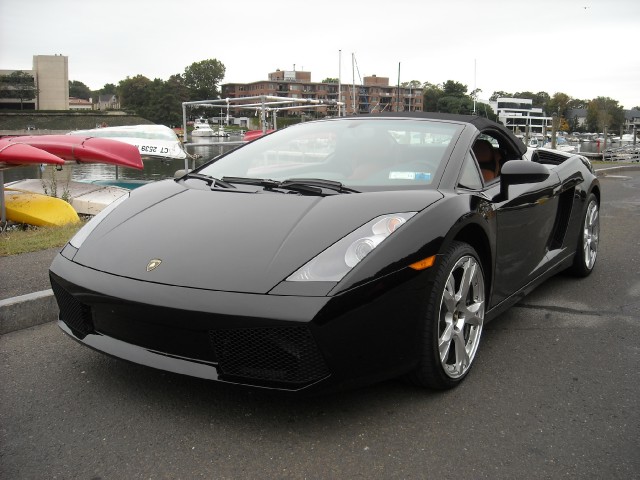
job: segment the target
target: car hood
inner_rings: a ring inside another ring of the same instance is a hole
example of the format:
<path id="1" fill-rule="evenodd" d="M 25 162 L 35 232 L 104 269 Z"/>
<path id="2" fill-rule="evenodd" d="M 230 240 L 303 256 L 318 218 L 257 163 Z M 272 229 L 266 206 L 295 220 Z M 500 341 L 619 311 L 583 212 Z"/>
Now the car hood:
<path id="1" fill-rule="evenodd" d="M 434 190 L 343 194 L 322 197 L 268 192 L 257 189 L 253 192 L 217 189 L 205 190 L 188 188 L 170 180 L 134 190 L 130 198 L 113 211 L 89 236 L 72 261 L 94 269 L 116 275 L 146 281 L 193 288 L 252 293 L 266 293 L 313 257 L 350 232 L 381 214 L 422 210 L 443 196 Z M 149 269 L 150 262 L 160 260 L 156 268 Z"/>

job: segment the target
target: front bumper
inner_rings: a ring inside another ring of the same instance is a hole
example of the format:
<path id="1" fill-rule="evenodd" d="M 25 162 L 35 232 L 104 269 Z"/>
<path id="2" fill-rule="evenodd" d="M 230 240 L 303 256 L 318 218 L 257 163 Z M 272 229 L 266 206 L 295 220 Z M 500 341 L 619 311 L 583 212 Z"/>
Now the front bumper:
<path id="1" fill-rule="evenodd" d="M 405 270 L 334 297 L 318 297 L 248 294 L 187 288 L 144 282 L 93 270 L 58 255 L 51 266 L 50 275 L 53 290 L 60 308 L 59 324 L 63 331 L 79 342 L 104 353 L 140 364 L 168 371 L 217 381 L 290 391 L 323 389 L 331 385 L 338 387 L 367 383 L 395 376 L 411 369 L 417 362 L 420 349 L 420 327 L 429 280 L 427 275 Z"/>

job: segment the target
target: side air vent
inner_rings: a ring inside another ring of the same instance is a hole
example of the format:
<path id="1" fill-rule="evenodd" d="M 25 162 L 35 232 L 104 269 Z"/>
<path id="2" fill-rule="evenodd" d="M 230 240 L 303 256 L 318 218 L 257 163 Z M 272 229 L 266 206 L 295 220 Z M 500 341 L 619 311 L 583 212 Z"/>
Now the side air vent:
<path id="1" fill-rule="evenodd" d="M 558 165 L 566 161 L 570 157 L 565 154 L 555 152 L 547 150 L 536 150 L 532 157 L 533 161 L 538 163 L 550 165 Z"/>

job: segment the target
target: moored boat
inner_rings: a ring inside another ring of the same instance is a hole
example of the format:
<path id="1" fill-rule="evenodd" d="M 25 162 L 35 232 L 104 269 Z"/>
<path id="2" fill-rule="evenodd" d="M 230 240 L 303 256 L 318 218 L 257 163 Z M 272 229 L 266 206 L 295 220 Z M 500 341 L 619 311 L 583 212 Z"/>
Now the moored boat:
<path id="1" fill-rule="evenodd" d="M 7 220 L 18 223 L 22 223 L 37 226 L 60 226 L 79 222 L 79 217 L 76 211 L 69 203 L 62 199 L 38 193 L 7 188 L 4 197 Z"/>
<path id="2" fill-rule="evenodd" d="M 137 125 L 110 127 L 105 127 L 93 129 L 71 131 L 69 135 L 89 136 L 116 140 L 133 145 L 138 149 L 141 156 L 146 157 L 151 157 L 175 159 L 184 159 L 187 155 L 175 131 L 170 128 L 163 125 L 155 125 Z"/>
<path id="3" fill-rule="evenodd" d="M 194 128 L 191 133 L 191 137 L 211 137 L 216 136 L 215 132 L 211 127 L 208 122 L 205 118 L 197 118 L 194 123 Z"/>
<path id="4" fill-rule="evenodd" d="M 576 146 L 572 145 L 563 137 L 558 136 L 556 140 L 556 145 L 555 149 L 567 153 L 571 153 L 576 151 Z M 552 143 L 550 137 L 543 146 L 545 148 L 552 148 Z"/>
<path id="5" fill-rule="evenodd" d="M 112 185 L 104 185 L 75 181 L 71 181 L 62 182 L 58 187 L 59 191 L 68 201 L 71 206 L 78 214 L 87 215 L 94 215 L 98 213 L 112 202 L 129 193 L 130 189 Z M 48 192 L 46 183 L 39 179 L 25 179 L 9 183 L 5 187 L 9 189 L 46 196 Z"/>
<path id="6" fill-rule="evenodd" d="M 138 169 L 143 168 L 141 155 L 135 146 L 110 139 L 80 136 L 58 135 L 8 137 L 0 140 L 0 228 L 5 228 L 7 220 L 37 225 L 56 224 L 64 220 L 55 220 L 51 222 L 49 217 L 56 217 L 50 211 L 72 208 L 77 218 L 77 213 L 96 214 L 109 204 L 129 191 L 123 188 L 84 184 L 95 190 L 109 188 L 118 189 L 106 196 L 103 190 L 99 199 L 94 192 L 91 199 L 74 193 L 72 186 L 83 182 L 70 182 L 58 189 L 54 189 L 73 204 L 68 207 L 62 207 L 58 200 L 67 203 L 54 195 L 48 196 L 47 185 L 40 179 L 23 180 L 19 182 L 32 182 L 31 188 L 15 182 L 6 185 L 7 189 L 22 190 L 20 194 L 5 194 L 3 170 L 23 165 L 36 164 L 54 164 L 60 167 L 68 162 L 104 163 Z"/>

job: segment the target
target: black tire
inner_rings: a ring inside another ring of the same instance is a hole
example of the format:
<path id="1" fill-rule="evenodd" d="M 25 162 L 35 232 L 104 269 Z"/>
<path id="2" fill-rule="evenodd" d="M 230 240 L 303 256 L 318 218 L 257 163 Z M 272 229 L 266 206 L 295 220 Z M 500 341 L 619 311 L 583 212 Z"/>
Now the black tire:
<path id="1" fill-rule="evenodd" d="M 581 229 L 573 264 L 569 271 L 573 275 L 581 277 L 585 277 L 591 274 L 595 266 L 598 251 L 600 223 L 599 220 L 599 203 L 597 197 L 591 192 L 587 198 L 585 210 L 581 224 Z"/>
<path id="2" fill-rule="evenodd" d="M 469 244 L 454 241 L 437 263 L 435 277 L 432 290 L 428 293 L 428 304 L 423 326 L 422 350 L 420 361 L 416 369 L 407 375 L 406 379 L 415 385 L 442 390 L 455 387 L 466 377 L 473 363 L 478 349 L 484 321 L 485 303 L 485 281 L 481 262 L 477 253 Z"/>

